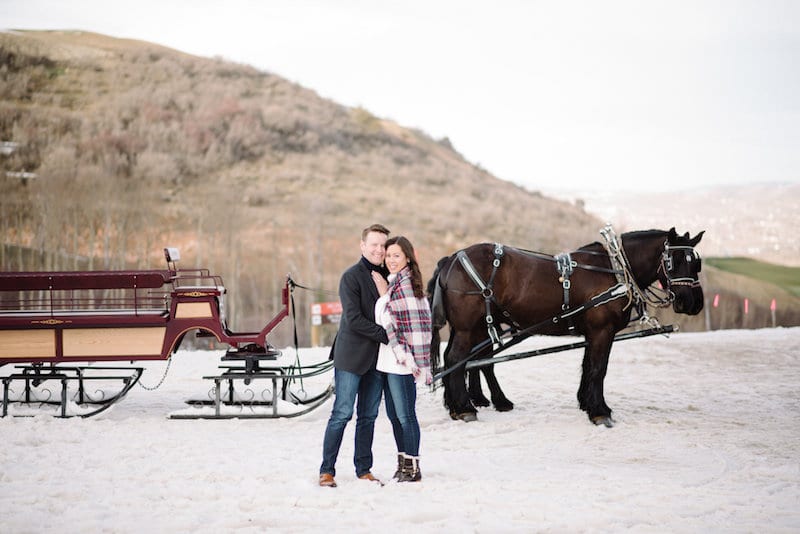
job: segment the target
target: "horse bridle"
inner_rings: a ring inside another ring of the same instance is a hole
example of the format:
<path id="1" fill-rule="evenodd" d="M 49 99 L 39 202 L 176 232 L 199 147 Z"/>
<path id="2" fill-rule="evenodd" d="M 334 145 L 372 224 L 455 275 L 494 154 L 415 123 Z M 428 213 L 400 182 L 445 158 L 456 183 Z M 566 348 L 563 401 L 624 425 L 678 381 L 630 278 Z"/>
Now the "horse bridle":
<path id="1" fill-rule="evenodd" d="M 674 300 L 674 295 L 671 290 L 671 286 L 687 286 L 691 288 L 699 287 L 700 283 L 698 274 L 702 268 L 700 255 L 696 251 L 693 246 L 685 245 L 670 245 L 668 241 L 665 241 L 664 248 L 659 269 L 664 275 L 667 281 L 667 286 L 666 290 L 670 293 L 670 300 Z M 673 258 L 672 254 L 677 251 L 686 251 L 686 261 L 691 262 L 696 259 L 698 263 L 697 270 L 693 273 L 695 277 L 672 277 L 671 274 L 674 268 Z"/>

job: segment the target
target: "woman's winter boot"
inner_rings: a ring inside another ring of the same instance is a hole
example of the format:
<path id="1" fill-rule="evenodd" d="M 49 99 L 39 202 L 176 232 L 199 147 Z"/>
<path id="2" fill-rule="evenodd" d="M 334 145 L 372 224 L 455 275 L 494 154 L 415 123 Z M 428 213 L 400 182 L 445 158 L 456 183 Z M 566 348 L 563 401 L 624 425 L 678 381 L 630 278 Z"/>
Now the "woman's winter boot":
<path id="1" fill-rule="evenodd" d="M 403 468 L 403 463 L 405 454 L 401 452 L 399 452 L 397 456 L 397 467 L 395 472 L 392 478 L 395 479 L 400 479 Z"/>
<path id="2" fill-rule="evenodd" d="M 415 482 L 420 481 L 422 477 L 419 465 L 419 457 L 417 456 L 404 455 L 403 462 L 403 467 L 398 482 Z"/>

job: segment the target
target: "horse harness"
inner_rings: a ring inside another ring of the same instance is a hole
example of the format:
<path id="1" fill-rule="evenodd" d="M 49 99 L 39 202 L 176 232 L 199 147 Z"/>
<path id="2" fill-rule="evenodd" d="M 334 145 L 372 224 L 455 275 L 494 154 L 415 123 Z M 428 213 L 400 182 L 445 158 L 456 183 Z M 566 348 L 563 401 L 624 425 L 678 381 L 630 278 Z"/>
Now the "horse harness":
<path id="1" fill-rule="evenodd" d="M 485 319 L 487 326 L 488 335 L 493 345 L 499 345 L 501 341 L 495 325 L 494 317 L 491 312 L 492 305 L 499 309 L 508 324 L 512 325 L 514 329 L 519 330 L 521 327 L 511 316 L 508 310 L 500 306 L 494 296 L 493 285 L 496 274 L 501 264 L 501 260 L 504 254 L 503 244 L 495 243 L 493 252 L 494 256 L 492 263 L 492 272 L 487 283 L 485 284 L 464 250 L 460 250 L 457 254 L 457 258 L 467 274 L 480 290 L 478 291 L 467 292 L 464 294 L 479 294 L 484 297 L 486 309 Z"/>
<path id="2" fill-rule="evenodd" d="M 496 349 L 503 343 L 496 327 L 496 322 L 492 313 L 492 305 L 503 315 L 504 322 L 511 326 L 510 330 L 502 333 L 522 333 L 541 327 L 543 323 L 525 329 L 511 316 L 510 312 L 499 304 L 494 295 L 493 286 L 497 272 L 501 265 L 504 254 L 503 244 L 495 243 L 493 253 L 492 270 L 488 282 L 484 282 L 464 250 L 457 252 L 456 257 L 468 276 L 477 287 L 478 291 L 464 291 L 464 295 L 479 295 L 483 296 L 486 308 L 485 319 L 489 339 L 487 341 Z M 574 331 L 573 317 L 589 309 L 622 297 L 630 293 L 627 285 L 623 283 L 618 283 L 602 293 L 594 297 L 588 302 L 571 309 L 569 291 L 571 287 L 570 276 L 576 267 L 604 272 L 612 272 L 605 268 L 579 264 L 572 259 L 569 253 L 561 254 L 555 257 L 529 251 L 524 253 L 541 257 L 555 262 L 564 293 L 564 301 L 562 305 L 562 313 L 552 318 L 549 322 L 555 323 L 561 320 L 566 320 L 569 331 Z M 452 262 L 445 277 L 449 277 L 449 272 L 456 265 Z"/>
<path id="3" fill-rule="evenodd" d="M 671 246 L 666 241 L 659 269 L 663 271 L 668 281 L 666 296 L 659 296 L 649 288 L 642 290 L 634 280 L 629 261 L 621 244 L 610 225 L 606 225 L 600 232 L 604 239 L 603 245 L 611 263 L 611 269 L 576 263 L 568 252 L 552 256 L 525 250 L 524 253 L 554 261 L 563 291 L 562 314 L 560 318 L 566 319 L 569 331 L 576 329 L 571 318 L 577 313 L 570 312 L 570 294 L 571 284 L 570 277 L 577 268 L 614 274 L 618 284 L 609 291 L 616 298 L 627 295 L 628 301 L 624 308 L 634 305 L 639 317 L 640 322 L 652 323 L 657 321 L 648 315 L 646 307 L 648 303 L 658 307 L 667 307 L 674 299 L 674 294 L 669 288 L 673 285 L 688 285 L 692 287 L 699 285 L 699 281 L 689 277 L 673 278 L 669 275 L 673 267 L 671 254 L 675 251 L 687 250 L 697 257 L 696 251 L 690 246 Z M 499 310 L 505 322 L 511 326 L 513 331 L 518 331 L 522 328 L 509 312 L 497 302 L 493 289 L 494 280 L 501 265 L 504 254 L 504 246 L 495 242 L 493 252 L 492 271 L 488 281 L 484 282 L 464 250 L 457 251 L 456 258 L 478 290 L 463 293 L 481 295 L 485 302 L 485 319 L 488 335 L 493 345 L 499 345 L 501 340 L 492 311 L 492 306 Z M 624 294 L 620 294 L 620 289 L 624 289 Z"/>
<path id="4" fill-rule="evenodd" d="M 468 291 L 463 294 L 478 294 L 484 297 L 486 310 L 485 319 L 489 338 L 494 346 L 501 344 L 501 337 L 497 330 L 495 320 L 492 314 L 492 305 L 499 310 L 507 324 L 511 325 L 512 332 L 522 330 L 520 324 L 511 316 L 510 312 L 499 304 L 494 296 L 493 285 L 498 270 L 499 270 L 504 253 L 503 245 L 495 242 L 493 252 L 492 271 L 488 282 L 484 282 L 464 250 L 457 252 L 456 257 L 472 281 L 478 286 L 478 291 Z M 580 265 L 572 259 L 570 253 L 563 253 L 554 257 L 542 255 L 541 256 L 556 262 L 556 267 L 563 290 L 562 312 L 568 312 L 570 305 L 570 291 L 571 287 L 570 276 L 576 267 L 607 272 L 609 270 L 588 265 Z M 575 327 L 572 319 L 574 314 L 565 314 L 563 318 L 566 318 L 569 331 L 574 331 Z M 525 252 L 529 254 L 540 255 L 529 251 Z"/>

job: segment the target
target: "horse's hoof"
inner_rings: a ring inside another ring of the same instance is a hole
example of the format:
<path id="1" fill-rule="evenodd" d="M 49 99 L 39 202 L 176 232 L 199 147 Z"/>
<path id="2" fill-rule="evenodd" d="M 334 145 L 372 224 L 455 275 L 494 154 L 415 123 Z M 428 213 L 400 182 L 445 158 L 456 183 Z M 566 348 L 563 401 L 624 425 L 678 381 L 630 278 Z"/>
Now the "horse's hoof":
<path id="1" fill-rule="evenodd" d="M 472 412 L 465 412 L 467 413 L 462 413 L 457 415 L 457 418 L 465 422 L 472 422 L 477 421 L 477 414 Z"/>
<path id="2" fill-rule="evenodd" d="M 598 426 L 603 425 L 611 429 L 614 425 L 613 419 L 609 416 L 596 416 L 591 419 L 594 424 Z"/>
<path id="3" fill-rule="evenodd" d="M 471 400 L 474 406 L 479 407 L 487 407 L 491 404 L 489 400 L 485 398 L 477 398 L 479 399 L 472 398 Z"/>
<path id="4" fill-rule="evenodd" d="M 514 406 L 513 402 L 508 401 L 507 402 L 501 403 L 496 403 L 495 405 L 495 409 L 500 412 L 507 412 L 513 410 Z"/>

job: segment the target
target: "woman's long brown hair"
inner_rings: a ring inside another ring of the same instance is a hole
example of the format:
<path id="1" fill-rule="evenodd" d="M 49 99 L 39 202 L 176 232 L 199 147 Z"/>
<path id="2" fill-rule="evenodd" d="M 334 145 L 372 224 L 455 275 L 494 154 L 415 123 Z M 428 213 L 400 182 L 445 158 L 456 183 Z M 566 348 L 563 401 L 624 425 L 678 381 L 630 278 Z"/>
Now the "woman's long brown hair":
<path id="1" fill-rule="evenodd" d="M 414 296 L 418 298 L 424 298 L 424 293 L 422 276 L 413 246 L 409 240 L 403 236 L 395 236 L 389 238 L 385 244 L 386 250 L 391 245 L 397 244 L 407 259 L 408 265 L 411 271 L 411 279 Z"/>

